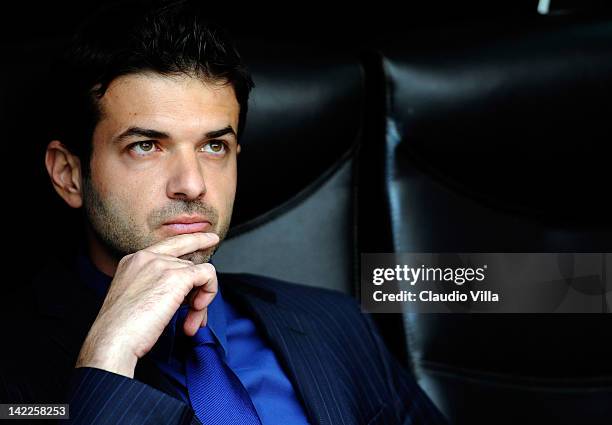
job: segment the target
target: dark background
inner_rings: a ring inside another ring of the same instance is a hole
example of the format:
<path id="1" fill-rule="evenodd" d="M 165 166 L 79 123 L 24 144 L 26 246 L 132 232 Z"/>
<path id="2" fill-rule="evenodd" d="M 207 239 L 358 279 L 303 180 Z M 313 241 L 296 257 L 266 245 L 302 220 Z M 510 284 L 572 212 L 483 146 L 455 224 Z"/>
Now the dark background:
<path id="1" fill-rule="evenodd" d="M 600 17 L 604 14 L 610 14 L 612 6 L 608 0 L 550 0 L 550 15 L 545 17 L 537 13 L 538 0 L 450 1 L 407 1 L 397 2 L 386 0 L 380 1 L 350 2 L 250 2 L 210 2 L 211 18 L 230 30 L 235 36 L 280 39 L 291 41 L 317 41 L 325 43 L 341 43 L 352 45 L 370 42 L 393 33 L 399 29 L 440 28 L 486 21 L 494 25 L 505 23 L 529 22 L 554 19 L 558 20 L 568 16 Z M 78 2 L 14 2 L 4 4 L 0 19 L 0 35 L 2 43 L 20 42 L 70 35 L 79 21 L 90 13 L 96 6 L 108 2 L 97 0 Z"/>

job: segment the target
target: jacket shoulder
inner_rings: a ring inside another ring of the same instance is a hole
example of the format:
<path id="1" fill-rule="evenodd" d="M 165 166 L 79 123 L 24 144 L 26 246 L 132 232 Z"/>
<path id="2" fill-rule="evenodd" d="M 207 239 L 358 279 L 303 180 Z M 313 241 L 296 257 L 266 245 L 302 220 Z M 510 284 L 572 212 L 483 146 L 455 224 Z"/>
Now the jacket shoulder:
<path id="1" fill-rule="evenodd" d="M 218 276 L 224 281 L 228 281 L 229 285 L 234 284 L 238 284 L 245 288 L 249 288 L 253 291 L 260 291 L 267 292 L 275 297 L 281 304 L 288 303 L 292 304 L 296 300 L 300 300 L 299 305 L 311 307 L 313 304 L 317 306 L 327 306 L 332 305 L 337 307 L 342 306 L 354 311 L 359 312 L 359 305 L 356 299 L 349 295 L 335 290 L 292 282 L 271 277 L 246 273 L 222 273 Z"/>

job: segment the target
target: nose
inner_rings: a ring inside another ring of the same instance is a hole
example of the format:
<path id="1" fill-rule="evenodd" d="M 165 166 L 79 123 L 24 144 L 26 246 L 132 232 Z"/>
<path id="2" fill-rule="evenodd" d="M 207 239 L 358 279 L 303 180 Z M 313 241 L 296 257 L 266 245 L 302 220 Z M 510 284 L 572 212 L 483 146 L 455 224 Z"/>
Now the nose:
<path id="1" fill-rule="evenodd" d="M 171 160 L 170 166 L 171 170 L 171 175 L 167 185 L 167 196 L 172 199 L 189 200 L 197 199 L 204 196 L 206 192 L 206 188 L 202 165 L 198 159 L 196 152 L 177 152 Z"/>

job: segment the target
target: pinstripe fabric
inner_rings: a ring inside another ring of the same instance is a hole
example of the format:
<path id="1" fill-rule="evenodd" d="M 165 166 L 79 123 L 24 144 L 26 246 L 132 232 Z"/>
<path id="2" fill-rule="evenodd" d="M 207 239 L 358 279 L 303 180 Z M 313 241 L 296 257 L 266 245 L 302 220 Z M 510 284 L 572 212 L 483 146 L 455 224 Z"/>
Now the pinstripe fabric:
<path id="1" fill-rule="evenodd" d="M 136 380 L 109 372 L 93 368 L 80 368 L 75 370 L 72 377 L 72 383 L 74 387 L 70 391 L 70 423 L 87 424 L 163 424 L 184 424 L 197 423 L 189 406 L 165 393 L 155 389 Z"/>
<path id="2" fill-rule="evenodd" d="M 443 424 L 444 419 L 407 372 L 400 368 L 385 348 L 369 318 L 361 314 L 358 306 L 353 299 L 335 292 L 290 284 L 259 276 L 219 274 L 227 300 L 245 309 L 262 330 L 294 386 L 298 397 L 304 406 L 310 422 L 314 424 Z M 41 284 L 19 294 L 15 299 L 24 300 L 39 299 L 39 314 L 17 324 L 14 319 L 16 312 L 23 311 L 19 305 L 3 319 L 2 327 L 14 343 L 14 349 L 2 353 L 0 384 L 0 402 L 70 402 L 71 424 L 200 424 L 192 409 L 183 402 L 163 374 L 147 356 L 138 362 L 134 380 L 110 372 L 92 368 L 73 369 L 80 347 L 100 307 L 70 272 L 53 268 L 45 273 Z M 28 329 L 40 329 L 34 342 Z"/>
<path id="3" fill-rule="evenodd" d="M 232 280 L 224 279 L 224 294 L 251 310 L 256 320 L 266 332 L 273 347 L 277 351 L 303 402 L 313 423 L 323 424 L 445 424 L 445 420 L 414 380 L 391 356 L 378 335 L 370 318 L 361 314 L 358 305 L 353 299 L 336 292 L 291 284 L 257 276 L 243 274 L 230 276 Z"/>

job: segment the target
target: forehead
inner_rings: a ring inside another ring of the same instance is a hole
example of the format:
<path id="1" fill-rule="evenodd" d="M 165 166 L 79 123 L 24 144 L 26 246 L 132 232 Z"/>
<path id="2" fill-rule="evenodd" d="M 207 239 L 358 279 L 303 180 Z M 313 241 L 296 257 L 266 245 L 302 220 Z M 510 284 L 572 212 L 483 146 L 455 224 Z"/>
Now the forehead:
<path id="1" fill-rule="evenodd" d="M 239 106 L 232 85 L 216 82 L 208 82 L 187 75 L 173 76 L 164 76 L 152 73 L 123 75 L 112 81 L 100 101 L 102 116 L 100 124 L 119 126 L 145 124 L 163 127 L 168 125 L 225 127 L 229 124 L 235 127 L 238 120 Z"/>

